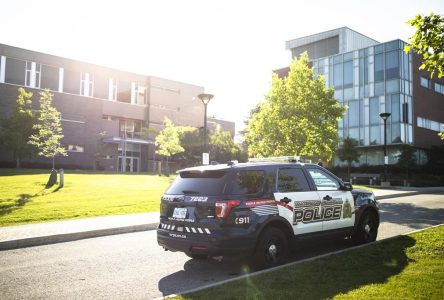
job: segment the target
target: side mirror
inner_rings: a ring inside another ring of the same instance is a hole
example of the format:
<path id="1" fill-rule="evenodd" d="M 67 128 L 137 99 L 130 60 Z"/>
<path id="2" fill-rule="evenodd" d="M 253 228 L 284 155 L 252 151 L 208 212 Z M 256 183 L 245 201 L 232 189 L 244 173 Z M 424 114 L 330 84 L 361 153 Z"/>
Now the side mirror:
<path id="1" fill-rule="evenodd" d="M 348 191 L 352 191 L 353 189 L 353 187 L 351 183 L 349 182 L 344 182 L 344 185 L 342 186 L 342 190 Z"/>

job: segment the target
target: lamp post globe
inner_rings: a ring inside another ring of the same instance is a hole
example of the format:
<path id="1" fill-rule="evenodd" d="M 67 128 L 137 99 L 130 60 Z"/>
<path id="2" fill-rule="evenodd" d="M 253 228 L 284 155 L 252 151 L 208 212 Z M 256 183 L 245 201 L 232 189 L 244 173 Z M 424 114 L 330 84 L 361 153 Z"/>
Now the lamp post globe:
<path id="1" fill-rule="evenodd" d="M 207 155 L 208 151 L 207 138 L 207 106 L 210 101 L 214 96 L 213 94 L 201 93 L 203 94 L 199 94 L 198 97 L 202 102 L 204 105 L 204 134 L 203 132 L 204 138 L 204 142 L 202 160 L 203 158 L 203 164 L 207 164 L 208 162 L 208 160 L 204 159 L 204 156 Z"/>
<path id="2" fill-rule="evenodd" d="M 387 120 L 390 116 L 392 114 L 387 112 L 383 112 L 378 115 L 383 119 L 384 125 L 384 166 L 384 182 L 387 182 L 387 169 L 388 159 L 386 150 L 387 144 L 387 137 L 386 128 Z"/>

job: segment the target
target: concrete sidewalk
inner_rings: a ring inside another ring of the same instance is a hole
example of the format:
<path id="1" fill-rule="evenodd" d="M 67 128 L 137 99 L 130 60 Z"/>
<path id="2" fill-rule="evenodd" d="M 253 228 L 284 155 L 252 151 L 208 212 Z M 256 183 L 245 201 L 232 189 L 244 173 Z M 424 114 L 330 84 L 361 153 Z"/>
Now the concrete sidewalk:
<path id="1" fill-rule="evenodd" d="M 75 220 L 59 221 L 43 223 L 16 226 L 0 227 L 0 250 L 14 249 L 33 246 L 70 241 L 101 236 L 157 229 L 159 218 L 159 212 L 154 213 L 147 213 L 123 215 L 88 218 Z M 408 196 L 425 193 L 444 193 L 444 186 L 437 188 L 408 188 L 382 189 L 374 190 L 377 199 L 380 200 L 397 197 Z"/>

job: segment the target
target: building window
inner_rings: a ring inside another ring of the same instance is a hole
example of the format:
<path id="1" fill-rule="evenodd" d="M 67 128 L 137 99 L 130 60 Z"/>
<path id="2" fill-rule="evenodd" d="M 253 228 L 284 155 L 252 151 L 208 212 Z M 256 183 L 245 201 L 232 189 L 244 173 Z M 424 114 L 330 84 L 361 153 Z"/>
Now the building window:
<path id="1" fill-rule="evenodd" d="M 374 56 L 374 80 L 375 82 L 380 81 L 384 81 L 384 58 L 383 54 L 378 54 Z"/>
<path id="2" fill-rule="evenodd" d="M 76 145 L 65 145 L 65 149 L 69 152 L 82 152 L 80 153 L 84 152 L 84 146 Z"/>
<path id="3" fill-rule="evenodd" d="M 105 77 L 95 75 L 94 78 L 94 89 L 92 95 L 96 98 L 105 99 L 109 99 L 109 79 Z"/>
<path id="4" fill-rule="evenodd" d="M 334 81 L 333 83 L 335 88 L 342 87 L 343 81 L 342 75 L 343 76 L 342 72 L 342 68 L 343 68 L 342 64 L 335 64 L 333 68 L 333 75 Z"/>
<path id="5" fill-rule="evenodd" d="M 81 95 L 88 97 L 92 97 L 93 93 L 94 82 L 94 78 L 92 74 L 86 73 L 82 73 L 81 76 L 81 88 L 80 86 L 81 91 Z"/>
<path id="6" fill-rule="evenodd" d="M 374 125 L 379 124 L 380 120 L 379 113 L 379 98 L 377 97 L 375 97 L 370 99 L 370 124 Z"/>
<path id="7" fill-rule="evenodd" d="M 27 61 L 26 64 L 25 85 L 28 87 L 36 88 L 40 88 L 41 70 L 41 64 L 35 63 L 36 62 Z"/>
<path id="8" fill-rule="evenodd" d="M 386 69 L 385 73 L 386 79 L 387 80 L 395 78 L 399 78 L 399 51 L 393 51 L 385 53 L 385 61 Z"/>
<path id="9" fill-rule="evenodd" d="M 131 83 L 123 81 L 119 81 L 117 87 L 117 101 L 122 102 L 131 103 Z"/>
<path id="10" fill-rule="evenodd" d="M 110 78 L 109 81 L 109 100 L 116 101 L 117 99 L 117 80 L 112 78 Z"/>
<path id="11" fill-rule="evenodd" d="M 7 83 L 20 85 L 24 86 L 25 84 L 26 70 L 26 62 L 21 60 L 11 59 L 13 58 L 7 58 L 6 60 L 5 71 L 5 82 Z"/>
<path id="12" fill-rule="evenodd" d="M 417 125 L 418 127 L 428 129 L 439 132 L 444 132 L 444 123 L 442 123 L 435 121 L 419 117 L 417 117 Z"/>
<path id="13" fill-rule="evenodd" d="M 79 95 L 80 93 L 80 74 L 79 72 L 71 71 L 66 69 L 64 70 L 63 87 L 63 92 L 68 93 Z"/>
<path id="14" fill-rule="evenodd" d="M 59 79 L 59 69 L 51 66 L 43 65 L 41 67 L 42 70 L 41 75 L 41 85 L 40 85 L 42 89 L 49 89 L 53 91 L 58 91 Z"/>
<path id="15" fill-rule="evenodd" d="M 443 94 L 444 94 L 444 85 L 440 84 L 435 82 L 434 84 L 434 88 L 435 92 L 437 92 Z"/>
<path id="16" fill-rule="evenodd" d="M 422 87 L 429 88 L 430 84 L 430 83 L 429 79 L 428 79 L 424 77 L 420 77 L 420 84 Z"/>
<path id="17" fill-rule="evenodd" d="M 344 88 L 351 87 L 353 86 L 353 61 L 348 61 L 344 63 L 344 80 L 343 84 Z"/>
<path id="18" fill-rule="evenodd" d="M 348 108 L 349 116 L 349 127 L 355 127 L 359 126 L 359 102 L 357 101 L 350 101 L 349 104 L 349 110 Z"/>

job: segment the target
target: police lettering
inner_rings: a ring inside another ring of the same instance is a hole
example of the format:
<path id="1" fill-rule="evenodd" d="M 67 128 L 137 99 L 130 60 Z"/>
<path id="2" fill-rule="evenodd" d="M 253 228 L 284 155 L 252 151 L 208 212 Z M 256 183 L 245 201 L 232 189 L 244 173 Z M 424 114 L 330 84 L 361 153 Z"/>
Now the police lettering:
<path id="1" fill-rule="evenodd" d="M 333 220 L 341 219 L 342 205 L 332 205 L 334 206 L 316 207 L 312 207 L 295 210 L 294 215 L 294 224 L 296 225 L 300 222 L 304 223 L 308 223 Z"/>

